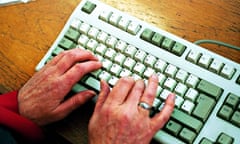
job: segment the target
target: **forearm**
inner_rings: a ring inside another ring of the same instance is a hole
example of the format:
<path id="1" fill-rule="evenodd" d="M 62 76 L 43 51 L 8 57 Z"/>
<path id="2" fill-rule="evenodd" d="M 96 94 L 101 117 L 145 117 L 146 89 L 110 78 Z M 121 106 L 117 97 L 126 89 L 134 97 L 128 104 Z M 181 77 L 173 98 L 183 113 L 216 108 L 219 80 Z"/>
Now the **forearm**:
<path id="1" fill-rule="evenodd" d="M 0 125 L 3 125 L 7 127 L 25 137 L 31 140 L 38 140 L 43 138 L 43 135 L 41 129 L 36 124 L 24 117 L 19 114 L 18 107 L 18 103 L 17 98 L 18 92 L 16 91 L 8 93 L 1 95 L 0 96 Z"/>

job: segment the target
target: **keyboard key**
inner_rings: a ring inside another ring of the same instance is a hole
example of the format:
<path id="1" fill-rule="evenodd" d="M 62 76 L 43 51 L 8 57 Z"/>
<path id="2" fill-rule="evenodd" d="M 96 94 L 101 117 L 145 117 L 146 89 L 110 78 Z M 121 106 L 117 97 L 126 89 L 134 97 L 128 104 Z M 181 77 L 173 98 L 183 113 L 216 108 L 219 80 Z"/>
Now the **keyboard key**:
<path id="1" fill-rule="evenodd" d="M 223 91 L 223 89 L 207 81 L 203 80 L 201 80 L 198 85 L 197 87 L 197 91 L 198 90 L 205 93 L 210 95 L 211 96 L 215 99 L 218 100 L 221 95 Z"/>
<path id="2" fill-rule="evenodd" d="M 204 137 L 200 142 L 200 144 L 213 144 L 215 143 L 210 140 Z"/>
<path id="3" fill-rule="evenodd" d="M 141 35 L 140 38 L 141 38 L 146 41 L 151 42 L 152 38 L 154 34 L 155 33 L 151 30 L 147 28 L 145 29 L 144 30 Z"/>
<path id="4" fill-rule="evenodd" d="M 136 63 L 136 61 L 131 58 L 127 57 L 123 64 L 123 66 L 129 69 L 129 70 L 133 70 L 132 69 Z"/>
<path id="5" fill-rule="evenodd" d="M 89 86 L 94 89 L 98 91 L 100 91 L 100 81 L 92 77 L 91 77 L 87 78 L 87 80 L 85 82 L 86 85 Z"/>
<path id="6" fill-rule="evenodd" d="M 192 101 L 187 100 L 186 99 L 181 107 L 181 109 L 189 114 L 191 114 L 194 107 L 195 106 L 194 103 L 190 102 Z"/>
<path id="7" fill-rule="evenodd" d="M 124 52 L 125 48 L 127 47 L 127 43 L 121 40 L 120 40 L 116 43 L 115 48 L 116 50 L 120 52 Z"/>
<path id="8" fill-rule="evenodd" d="M 96 39 L 99 32 L 99 30 L 97 28 L 93 27 L 92 26 L 88 32 L 88 36 L 91 38 L 92 38 Z"/>
<path id="9" fill-rule="evenodd" d="M 203 123 L 197 119 L 189 115 L 184 112 L 181 111 L 177 109 L 174 109 L 174 110 L 171 116 L 174 120 L 175 119 L 183 124 L 188 126 L 189 127 L 195 131 L 193 132 L 199 132 L 203 125 Z"/>
<path id="10" fill-rule="evenodd" d="M 224 133 L 221 133 L 216 142 L 218 144 L 232 144 L 233 142 L 233 138 L 230 136 Z"/>
<path id="11" fill-rule="evenodd" d="M 111 63 L 113 62 L 107 59 L 103 59 L 102 62 L 102 67 L 106 69 L 106 70 L 110 70 L 112 66 L 113 63 Z"/>
<path id="12" fill-rule="evenodd" d="M 183 97 L 182 97 L 178 95 L 176 95 L 175 102 L 175 106 L 178 108 L 180 108 L 182 105 L 184 101 Z"/>
<path id="13" fill-rule="evenodd" d="M 163 87 L 171 91 L 173 91 L 177 83 L 174 79 L 170 78 L 167 78 L 167 79 L 164 84 Z"/>
<path id="14" fill-rule="evenodd" d="M 187 90 L 187 86 L 181 83 L 180 84 L 179 82 L 175 88 L 174 92 L 179 95 L 181 96 L 185 96 L 184 95 Z"/>
<path id="15" fill-rule="evenodd" d="M 121 18 L 121 16 L 116 13 L 114 13 L 110 16 L 109 21 L 109 23 L 115 26 L 118 26 L 118 23 Z"/>
<path id="16" fill-rule="evenodd" d="M 122 67 L 116 64 L 113 64 L 111 68 L 110 67 L 110 72 L 115 75 L 118 76 L 119 76 L 120 73 L 122 69 Z"/>
<path id="17" fill-rule="evenodd" d="M 196 76 L 192 74 L 190 74 L 186 81 L 186 84 L 188 87 L 195 88 L 199 81 L 199 78 Z"/>
<path id="18" fill-rule="evenodd" d="M 124 77 L 131 76 L 132 72 L 130 70 L 123 68 L 120 74 L 120 77 Z"/>
<path id="19" fill-rule="evenodd" d="M 153 44 L 159 47 L 161 46 L 164 39 L 164 36 L 158 33 L 155 33 L 152 38 L 152 44 Z"/>
<path id="20" fill-rule="evenodd" d="M 91 27 L 90 25 L 86 23 L 82 23 L 80 26 L 79 31 L 83 34 L 87 35 L 88 32 Z"/>
<path id="21" fill-rule="evenodd" d="M 107 48 L 104 44 L 100 43 L 96 48 L 95 51 L 96 53 L 102 56 L 104 55 L 107 49 Z"/>
<path id="22" fill-rule="evenodd" d="M 175 43 L 175 41 L 169 38 L 165 38 L 162 43 L 161 47 L 169 51 L 171 51 L 172 48 Z"/>
<path id="23" fill-rule="evenodd" d="M 75 47 L 76 46 L 73 41 L 70 40 L 66 38 L 64 38 L 59 42 L 59 46 L 65 49 L 71 49 Z"/>
<path id="24" fill-rule="evenodd" d="M 184 97 L 184 98 L 189 99 L 189 100 L 194 102 L 198 96 L 198 91 L 197 91 L 194 89 L 193 88 L 189 88 Z"/>
<path id="25" fill-rule="evenodd" d="M 110 77 L 111 79 L 111 73 L 110 75 L 107 71 L 103 71 L 99 74 L 99 78 L 102 80 L 109 81 Z"/>
<path id="26" fill-rule="evenodd" d="M 236 71 L 234 67 L 231 66 L 226 64 L 226 66 L 225 64 L 222 70 L 221 69 L 220 75 L 228 79 L 231 79 L 235 72 Z"/>
<path id="27" fill-rule="evenodd" d="M 89 40 L 89 39 L 86 35 L 82 34 L 81 34 L 78 40 L 78 44 L 79 44 L 84 47 L 85 47 L 87 43 Z"/>
<path id="28" fill-rule="evenodd" d="M 103 10 L 99 17 L 100 19 L 106 22 L 108 22 L 110 17 L 111 16 L 113 12 L 112 12 L 108 10 Z"/>
<path id="29" fill-rule="evenodd" d="M 201 55 L 201 53 L 196 51 L 191 50 L 188 55 L 187 58 L 187 60 L 191 62 L 196 64 Z"/>
<path id="30" fill-rule="evenodd" d="M 77 42 L 80 35 L 80 33 L 76 30 L 72 28 L 69 28 L 65 34 L 65 38 L 66 37 L 71 40 L 75 42 Z"/>
<path id="31" fill-rule="evenodd" d="M 113 36 L 109 36 L 106 41 L 107 42 L 105 42 L 108 47 L 113 48 L 114 48 L 118 40 L 117 38 Z"/>
<path id="32" fill-rule="evenodd" d="M 184 52 L 186 48 L 186 46 L 178 42 L 176 42 L 173 47 L 172 50 L 172 52 L 178 56 L 181 56 Z"/>
<path id="33" fill-rule="evenodd" d="M 148 78 L 155 73 L 155 70 L 151 68 L 147 67 L 143 74 L 144 79 L 145 78 Z"/>
<path id="34" fill-rule="evenodd" d="M 164 83 L 167 77 L 163 74 L 158 72 L 157 74 L 159 82 L 159 85 L 162 86 L 163 86 Z"/>
<path id="35" fill-rule="evenodd" d="M 121 17 L 121 18 L 118 24 L 118 27 L 123 30 L 126 31 L 128 26 L 130 22 L 130 20 L 124 17 Z"/>
<path id="36" fill-rule="evenodd" d="M 225 102 L 225 104 L 226 104 L 232 107 L 232 108 L 236 108 L 238 104 L 240 99 L 239 100 L 240 97 L 234 94 L 230 93 L 227 98 Z"/>
<path id="37" fill-rule="evenodd" d="M 147 55 L 144 61 L 144 65 L 145 64 L 148 66 L 153 67 L 156 61 L 156 57 L 152 55 L 148 54 L 150 55 Z"/>
<path id="38" fill-rule="evenodd" d="M 73 20 L 70 25 L 73 29 L 78 30 L 82 22 L 80 22 L 82 21 L 76 18 L 74 19 Z"/>
<path id="39" fill-rule="evenodd" d="M 194 140 L 196 136 L 196 133 L 186 128 L 183 128 L 179 135 L 182 139 L 188 143 L 193 143 Z"/>
<path id="40" fill-rule="evenodd" d="M 116 51 L 111 48 L 108 48 L 105 53 L 104 56 L 109 59 L 112 60 L 113 60 L 116 54 Z"/>
<path id="41" fill-rule="evenodd" d="M 111 77 L 108 82 L 111 86 L 114 86 L 117 82 L 117 81 L 120 79 L 114 76 L 111 76 Z"/>
<path id="42" fill-rule="evenodd" d="M 87 49 L 88 49 L 93 52 L 94 52 L 97 46 L 98 46 L 98 42 L 96 40 L 92 39 L 90 39 L 87 43 L 86 45 Z"/>
<path id="43" fill-rule="evenodd" d="M 142 75 L 146 68 L 145 65 L 144 65 L 141 63 L 137 62 L 133 69 L 133 72 L 137 73 L 138 75 L 142 76 Z"/>
<path id="44" fill-rule="evenodd" d="M 143 62 L 147 54 L 145 54 L 147 53 L 141 50 L 137 50 L 137 51 L 134 57 L 135 57 L 136 60 L 140 62 Z"/>
<path id="45" fill-rule="evenodd" d="M 97 40 L 100 42 L 105 44 L 106 41 L 108 37 L 108 34 L 102 31 L 100 31 L 97 36 Z"/>
<path id="46" fill-rule="evenodd" d="M 83 11 L 89 14 L 95 9 L 96 6 L 97 5 L 91 2 L 87 1 L 82 8 L 82 12 Z"/>
<path id="47" fill-rule="evenodd" d="M 53 56 L 55 56 L 64 51 L 64 49 L 57 46 L 57 49 L 56 47 L 52 53 Z"/>
<path id="48" fill-rule="evenodd" d="M 200 94 L 196 102 L 197 103 L 195 108 L 192 114 L 203 121 L 207 121 L 206 120 L 208 117 L 213 108 L 214 108 L 215 104 L 215 100 L 210 97 L 207 96 L 203 94 Z"/>
<path id="49" fill-rule="evenodd" d="M 235 111 L 233 114 L 232 119 L 231 117 L 231 122 L 237 126 L 240 127 L 240 111 Z"/>
<path id="50" fill-rule="evenodd" d="M 162 72 L 162 74 L 167 66 L 167 63 L 164 61 L 160 59 L 158 59 L 154 66 L 154 68 L 155 68 L 157 72 Z"/>
<path id="51" fill-rule="evenodd" d="M 135 35 L 140 31 L 141 27 L 138 23 L 131 21 L 128 26 L 127 28 L 127 32 L 129 32 L 131 34 Z"/>
<path id="52" fill-rule="evenodd" d="M 226 105 L 223 105 L 219 112 L 218 111 L 218 116 L 226 120 L 229 120 L 231 115 L 232 115 L 233 111 L 234 110 L 230 107 Z"/>
<path id="53" fill-rule="evenodd" d="M 124 53 L 128 56 L 132 58 L 133 58 L 137 51 L 137 48 L 132 45 L 128 45 L 125 50 Z"/>
<path id="54" fill-rule="evenodd" d="M 215 73 L 219 74 L 219 73 L 222 68 L 224 64 L 220 61 L 216 59 L 214 59 L 209 68 L 209 70 Z"/>
<path id="55" fill-rule="evenodd" d="M 179 72 L 177 72 L 175 77 L 177 81 L 184 83 L 185 83 L 186 80 L 188 76 L 188 73 L 185 71 L 181 69 L 179 70 L 177 71 Z"/>
<path id="56" fill-rule="evenodd" d="M 182 128 L 182 126 L 176 122 L 172 120 L 168 120 L 170 121 L 166 124 L 166 129 L 170 132 L 175 136 L 177 136 L 180 131 Z"/>
<path id="57" fill-rule="evenodd" d="M 208 68 L 212 60 L 212 57 L 210 55 L 204 54 L 200 57 L 200 58 L 198 62 L 198 65 L 203 67 L 204 68 Z"/>
<path id="58" fill-rule="evenodd" d="M 126 56 L 121 53 L 116 53 L 115 57 L 114 58 L 114 62 L 115 62 L 120 65 L 122 66 L 126 58 Z"/>
<path id="59" fill-rule="evenodd" d="M 165 72 L 166 75 L 173 78 L 174 76 L 175 78 L 175 74 L 176 74 L 178 69 L 177 68 L 177 67 L 171 64 L 169 64 L 166 68 L 164 72 Z"/>

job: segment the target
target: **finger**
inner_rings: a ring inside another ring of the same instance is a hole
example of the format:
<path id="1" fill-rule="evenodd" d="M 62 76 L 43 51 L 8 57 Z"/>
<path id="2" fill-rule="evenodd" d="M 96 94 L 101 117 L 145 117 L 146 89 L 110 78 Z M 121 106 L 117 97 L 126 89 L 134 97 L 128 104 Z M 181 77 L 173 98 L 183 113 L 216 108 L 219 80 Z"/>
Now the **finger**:
<path id="1" fill-rule="evenodd" d="M 141 96 L 142 96 L 145 86 L 143 80 L 138 80 L 133 87 L 126 101 L 126 103 L 127 105 L 136 107 L 138 104 Z"/>
<path id="2" fill-rule="evenodd" d="M 154 98 L 155 98 L 158 84 L 158 77 L 154 74 L 149 78 L 148 85 L 147 84 L 146 88 L 141 98 L 140 102 L 144 102 L 150 105 L 152 105 Z"/>
<path id="3" fill-rule="evenodd" d="M 110 105 L 119 105 L 123 103 L 127 97 L 129 93 L 134 85 L 135 82 L 133 78 L 131 77 L 124 77 L 120 79 L 113 88 L 106 101 L 107 104 Z"/>
<path id="4" fill-rule="evenodd" d="M 96 95 L 94 91 L 88 90 L 84 91 L 83 91 L 71 97 L 59 105 L 53 112 L 55 114 L 56 118 L 57 119 L 59 120 L 65 117 L 74 110 L 80 106 L 85 103 L 91 98 L 95 95 Z"/>
<path id="5" fill-rule="evenodd" d="M 101 68 L 102 65 L 101 62 L 97 61 L 85 61 L 87 62 L 79 63 L 76 64 L 67 71 L 66 72 L 66 73 L 61 76 L 61 80 L 62 80 L 64 85 L 66 85 L 66 87 L 71 87 L 81 79 L 84 75 L 100 68 Z"/>
<path id="6" fill-rule="evenodd" d="M 64 73 L 65 72 L 75 64 L 78 62 L 83 62 L 89 60 L 96 61 L 98 60 L 91 52 L 79 49 L 73 49 L 65 52 L 63 57 L 60 59 L 59 60 L 55 65 L 56 68 L 60 74 Z"/>
<path id="7" fill-rule="evenodd" d="M 173 112 L 174 108 L 175 100 L 175 94 L 171 93 L 171 95 L 170 93 L 167 99 L 166 98 L 165 104 L 162 110 L 160 111 L 162 112 L 160 112 L 153 117 L 151 122 L 156 131 L 162 128 L 166 122 L 167 122 L 170 117 L 172 112 Z"/>
<path id="8" fill-rule="evenodd" d="M 100 92 L 96 103 L 94 112 L 95 112 L 99 111 L 102 107 L 107 97 L 110 92 L 110 88 L 108 84 L 106 84 L 108 83 L 102 80 L 101 83 L 101 91 Z"/>

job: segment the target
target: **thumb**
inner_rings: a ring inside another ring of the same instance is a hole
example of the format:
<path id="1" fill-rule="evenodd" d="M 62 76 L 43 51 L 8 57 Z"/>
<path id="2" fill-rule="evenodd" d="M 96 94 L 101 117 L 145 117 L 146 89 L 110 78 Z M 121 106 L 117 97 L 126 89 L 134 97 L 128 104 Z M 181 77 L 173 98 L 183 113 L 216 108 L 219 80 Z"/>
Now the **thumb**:
<path id="1" fill-rule="evenodd" d="M 84 90 L 86 91 L 83 91 L 74 95 L 59 105 L 54 111 L 54 112 L 57 116 L 59 120 L 65 117 L 74 110 L 85 103 L 91 98 L 97 94 L 93 91 L 89 90 Z"/>

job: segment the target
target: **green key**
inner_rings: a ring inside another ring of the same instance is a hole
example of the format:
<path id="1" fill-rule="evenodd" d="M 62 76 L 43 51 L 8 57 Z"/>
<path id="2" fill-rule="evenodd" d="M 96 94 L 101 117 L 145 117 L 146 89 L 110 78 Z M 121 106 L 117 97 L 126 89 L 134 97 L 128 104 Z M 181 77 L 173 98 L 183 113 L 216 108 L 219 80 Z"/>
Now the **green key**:
<path id="1" fill-rule="evenodd" d="M 199 132 L 203 125 L 203 123 L 197 119 L 179 110 L 175 108 L 171 116 L 171 117 L 185 125 L 186 125 L 192 129 L 196 132 Z"/>
<path id="2" fill-rule="evenodd" d="M 192 131 L 186 128 L 183 128 L 183 129 L 180 133 L 179 135 L 182 139 L 188 143 L 193 143 L 194 138 L 195 140 L 196 135 L 197 134 Z"/>
<path id="3" fill-rule="evenodd" d="M 206 138 L 203 138 L 200 142 L 200 144 L 214 144 L 212 141 Z"/>
<path id="4" fill-rule="evenodd" d="M 75 47 L 75 46 L 74 42 L 66 38 L 64 38 L 60 41 L 59 46 L 65 49 L 71 49 Z"/>
<path id="5" fill-rule="evenodd" d="M 153 31 L 147 28 L 145 29 L 144 30 L 141 35 L 140 37 L 144 40 L 147 41 L 151 42 L 152 37 L 154 33 Z"/>
<path id="6" fill-rule="evenodd" d="M 170 51 L 175 43 L 175 41 L 169 38 L 165 38 L 162 43 L 162 48 L 166 49 Z"/>
<path id="7" fill-rule="evenodd" d="M 224 133 L 221 133 L 219 137 L 218 138 L 216 143 L 219 144 L 232 144 L 233 142 L 233 138 L 228 135 Z"/>
<path id="8" fill-rule="evenodd" d="M 215 105 L 215 100 L 210 97 L 209 97 L 204 94 L 200 94 L 196 102 L 197 102 L 197 104 L 193 112 L 193 116 L 195 116 L 203 121 L 207 121 L 205 120 L 209 117 L 208 116 L 214 107 Z"/>
<path id="9" fill-rule="evenodd" d="M 215 99 L 217 100 L 221 95 L 223 90 L 221 90 L 223 89 L 205 80 L 201 80 L 198 85 L 197 88 L 198 90 L 205 93 L 210 95 L 211 96 Z"/>
<path id="10" fill-rule="evenodd" d="M 223 105 L 219 112 L 218 111 L 218 116 L 226 120 L 229 120 L 231 115 L 233 111 L 234 110 L 230 107 L 226 105 Z"/>
<path id="11" fill-rule="evenodd" d="M 234 124 L 238 126 L 239 128 L 240 126 L 240 112 L 239 111 L 235 111 L 231 119 L 231 120 L 233 123 Z"/>
<path id="12" fill-rule="evenodd" d="M 73 92 L 77 93 L 88 89 L 82 85 L 77 83 L 77 84 L 74 85 L 72 89 Z"/>
<path id="13" fill-rule="evenodd" d="M 164 36 L 158 33 L 155 33 L 152 38 L 152 44 L 156 45 L 157 46 L 161 46 L 162 42 L 164 38 Z"/>
<path id="14" fill-rule="evenodd" d="M 64 51 L 65 50 L 57 46 L 54 50 L 53 49 L 52 55 L 55 56 Z"/>
<path id="15" fill-rule="evenodd" d="M 237 105 L 239 100 L 239 96 L 238 96 L 234 94 L 230 93 L 227 98 L 225 103 L 227 104 L 233 108 L 235 108 Z"/>
<path id="16" fill-rule="evenodd" d="M 87 78 L 87 80 L 85 82 L 86 85 L 89 86 L 94 89 L 98 91 L 100 91 L 100 84 L 99 80 L 96 79 L 92 77 L 91 77 Z"/>
<path id="17" fill-rule="evenodd" d="M 172 52 L 178 56 L 181 56 L 182 55 L 186 48 L 187 47 L 182 44 L 178 42 L 176 42 L 172 49 Z"/>
<path id="18" fill-rule="evenodd" d="M 69 39 L 75 41 L 73 42 L 77 42 L 80 35 L 80 33 L 76 30 L 72 28 L 69 28 L 66 33 L 65 36 L 66 37 Z"/>
<path id="19" fill-rule="evenodd" d="M 179 124 L 171 120 L 170 119 L 166 126 L 166 129 L 172 133 L 173 135 L 177 136 L 180 131 L 182 128 L 183 127 Z"/>
<path id="20" fill-rule="evenodd" d="M 97 5 L 91 2 L 87 1 L 82 8 L 82 12 L 83 11 L 89 14 L 95 9 L 96 6 Z"/>

